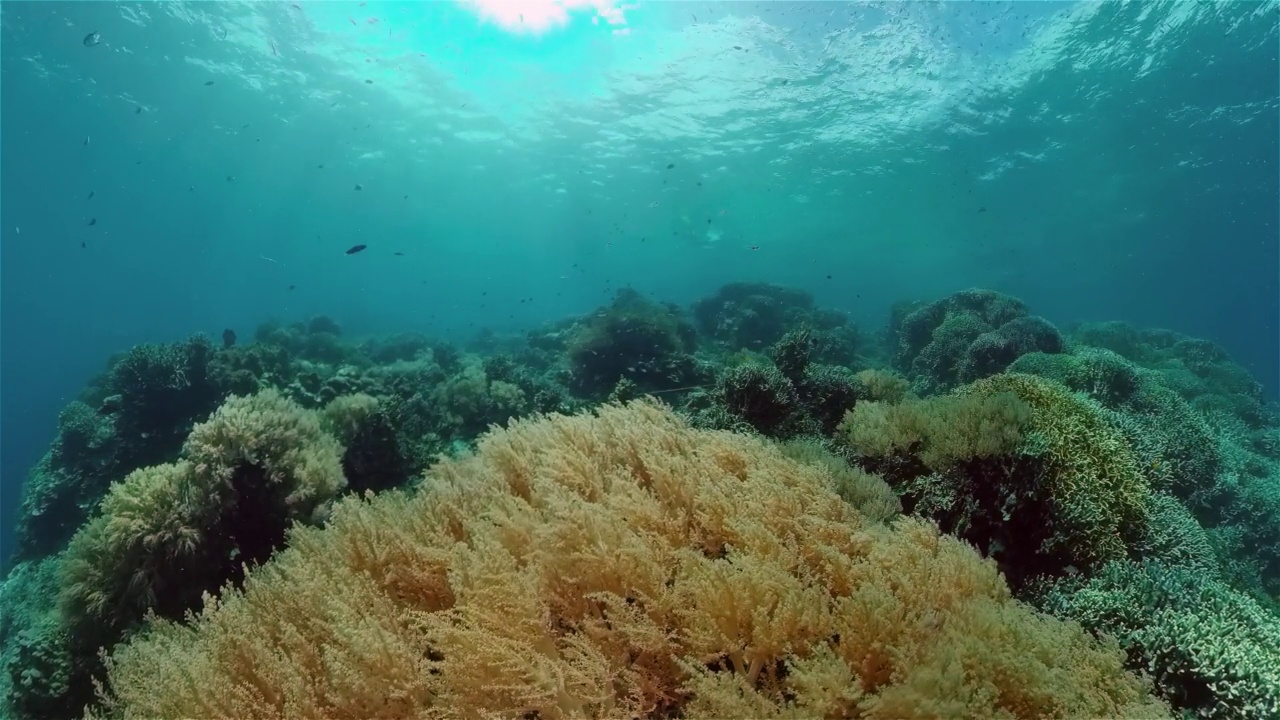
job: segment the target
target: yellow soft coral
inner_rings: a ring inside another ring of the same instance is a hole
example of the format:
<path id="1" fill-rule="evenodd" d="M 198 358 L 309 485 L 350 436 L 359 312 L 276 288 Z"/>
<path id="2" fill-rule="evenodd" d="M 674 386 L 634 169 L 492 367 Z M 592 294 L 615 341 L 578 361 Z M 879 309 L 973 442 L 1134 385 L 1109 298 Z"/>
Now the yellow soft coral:
<path id="1" fill-rule="evenodd" d="M 342 446 L 322 429 L 315 415 L 271 389 L 251 396 L 229 398 L 210 418 L 192 428 L 184 447 L 184 458 L 176 462 L 137 470 L 112 485 L 97 514 L 71 539 L 64 563 L 61 600 L 68 617 L 79 630 L 109 644 L 148 610 L 175 617 L 198 604 L 201 594 L 240 574 L 243 562 L 260 562 L 282 541 L 289 523 L 319 520 L 346 482 L 341 469 Z"/>
<path id="2" fill-rule="evenodd" d="M 1156 717 L 1168 714 L 1122 666 L 1120 651 L 1094 642 L 1076 626 L 1050 619 L 1011 599 L 996 570 L 965 545 L 916 520 L 900 520 L 891 527 L 865 521 L 833 491 L 828 469 L 791 461 L 762 439 L 692 429 L 665 407 L 646 401 L 600 408 L 596 414 L 521 421 L 483 437 L 474 456 L 441 461 L 417 493 L 395 492 L 338 504 L 326 529 L 296 529 L 290 547 L 184 625 L 163 621 L 116 651 L 110 662 L 110 714 L 121 717 L 279 718 L 683 717 Z"/>

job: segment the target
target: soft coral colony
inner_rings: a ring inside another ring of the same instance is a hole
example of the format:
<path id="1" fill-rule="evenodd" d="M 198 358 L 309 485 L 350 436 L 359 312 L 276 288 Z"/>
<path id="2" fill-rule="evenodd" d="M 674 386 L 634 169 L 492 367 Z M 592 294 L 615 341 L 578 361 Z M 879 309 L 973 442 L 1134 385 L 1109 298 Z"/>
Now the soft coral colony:
<path id="1" fill-rule="evenodd" d="M 980 717 L 1280 717 L 1280 425 L 1256 383 L 1212 343 L 1109 322 L 1059 331 L 1013 298 L 980 289 L 895 308 L 885 332 L 866 336 L 801 292 L 760 284 L 733 284 L 683 310 L 625 291 L 600 311 L 516 337 L 484 335 L 463 348 L 412 334 L 347 342 L 333 321 L 262 326 L 251 344 L 216 347 L 205 338 L 131 349 L 61 414 L 58 437 L 27 483 L 14 566 L 0 591 L 0 656 L 6 716 L 132 718 L 689 717 L 976 718 Z"/>

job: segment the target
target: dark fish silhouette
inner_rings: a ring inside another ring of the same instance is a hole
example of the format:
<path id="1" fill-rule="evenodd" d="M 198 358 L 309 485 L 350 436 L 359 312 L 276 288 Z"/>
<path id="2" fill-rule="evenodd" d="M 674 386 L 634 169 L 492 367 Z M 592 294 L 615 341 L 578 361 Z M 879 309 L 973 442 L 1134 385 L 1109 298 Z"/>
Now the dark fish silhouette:
<path id="1" fill-rule="evenodd" d="M 670 163 L 667 165 L 667 169 L 672 169 L 676 166 L 675 165 L 674 163 Z"/>
<path id="2" fill-rule="evenodd" d="M 979 208 L 977 212 L 979 213 L 983 213 L 987 212 L 987 208 L 984 206 Z"/>
<path id="3" fill-rule="evenodd" d="M 97 46 L 101 41 L 101 37 L 100 33 L 95 31 L 90 33 L 85 36 L 82 42 L 87 47 Z"/>
<path id="4" fill-rule="evenodd" d="M 288 288 L 289 291 L 291 291 L 295 289 L 296 287 L 296 285 L 290 285 Z"/>
<path id="5" fill-rule="evenodd" d="M 234 346 L 236 341 L 236 334 L 233 329 L 228 328 L 223 331 L 222 335 L 224 344 L 224 348 L 230 348 Z"/>
<path id="6" fill-rule="evenodd" d="M 362 191 L 363 189 L 362 185 L 360 184 L 355 184 L 354 189 L 354 190 L 358 191 Z"/>
<path id="7" fill-rule="evenodd" d="M 93 198 L 95 195 L 95 191 L 91 191 L 87 197 L 86 199 L 93 199 Z"/>
<path id="8" fill-rule="evenodd" d="M 396 256 L 404 256 L 404 253 L 398 251 L 393 254 Z"/>
<path id="9" fill-rule="evenodd" d="M 362 244 L 357 244 L 346 250 L 345 254 L 349 255 L 353 255 L 358 253 L 366 249 L 368 245 Z"/>
<path id="10" fill-rule="evenodd" d="M 135 111 L 135 114 L 141 114 L 143 110 L 142 106 L 138 106 Z"/>
<path id="11" fill-rule="evenodd" d="M 209 80 L 204 83 L 205 86 L 211 86 L 215 84 L 215 81 L 211 80 Z"/>
<path id="12" fill-rule="evenodd" d="M 96 225 L 96 218 L 92 218 L 86 223 L 90 226 L 92 226 Z"/>
<path id="13" fill-rule="evenodd" d="M 87 246 L 85 241 L 83 241 L 80 243 L 80 247 L 84 250 Z"/>

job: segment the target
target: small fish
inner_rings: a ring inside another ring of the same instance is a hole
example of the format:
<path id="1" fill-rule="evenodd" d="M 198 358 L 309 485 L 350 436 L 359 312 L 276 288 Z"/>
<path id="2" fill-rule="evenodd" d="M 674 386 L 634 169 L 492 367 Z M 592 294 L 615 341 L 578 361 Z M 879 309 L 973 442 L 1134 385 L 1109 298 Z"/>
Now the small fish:
<path id="1" fill-rule="evenodd" d="M 349 17 L 348 18 L 349 22 L 354 26 L 358 26 L 358 24 L 353 18 Z"/>
<path id="2" fill-rule="evenodd" d="M 356 244 L 344 252 L 348 255 L 353 255 L 359 253 L 367 248 L 367 244 Z"/>
<path id="3" fill-rule="evenodd" d="M 373 80 L 371 79 L 366 79 L 365 82 L 367 84 L 373 85 Z"/>
<path id="4" fill-rule="evenodd" d="M 744 49 L 742 47 L 738 45 L 734 45 L 733 48 L 736 50 L 740 50 Z"/>
<path id="5" fill-rule="evenodd" d="M 231 175 L 229 175 L 225 177 L 227 182 L 232 182 L 235 180 L 235 176 Z"/>
<path id="6" fill-rule="evenodd" d="M 295 290 L 296 286 L 291 284 L 288 288 L 288 291 L 292 291 Z"/>
<path id="7" fill-rule="evenodd" d="M 143 108 L 140 106 L 138 106 L 135 111 L 135 114 L 140 114 L 143 112 Z"/>
<path id="8" fill-rule="evenodd" d="M 96 225 L 96 218 L 92 218 L 88 221 L 87 226 L 92 226 Z"/>
<path id="9" fill-rule="evenodd" d="M 979 213 L 983 213 L 987 212 L 987 208 L 984 206 L 979 208 L 977 212 Z"/>
<path id="10" fill-rule="evenodd" d="M 222 334 L 224 344 L 224 348 L 230 348 L 234 346 L 237 338 L 236 334 L 233 329 L 225 328 Z"/>
<path id="11" fill-rule="evenodd" d="M 299 5 L 295 3 L 291 3 L 291 7 L 295 9 L 295 10 L 302 11 L 302 7 Z"/>
<path id="12" fill-rule="evenodd" d="M 761 247 L 758 245 L 752 245 L 747 247 L 749 249 L 754 251 L 759 249 Z"/>
<path id="13" fill-rule="evenodd" d="M 407 194 L 403 196 L 403 199 L 407 200 L 409 196 Z"/>
<path id="14" fill-rule="evenodd" d="M 393 254 L 396 256 L 404 256 L 404 253 L 398 251 Z"/>
<path id="15" fill-rule="evenodd" d="M 86 249 L 87 247 L 87 245 L 85 241 L 81 241 L 80 246 L 82 249 Z"/>
<path id="16" fill-rule="evenodd" d="M 82 41 L 84 46 L 89 47 L 98 45 L 101 41 L 101 37 L 100 33 L 95 31 L 86 35 Z"/>
<path id="17" fill-rule="evenodd" d="M 691 16 L 694 22 L 697 23 L 698 21 L 695 15 L 691 13 Z"/>
<path id="18" fill-rule="evenodd" d="M 354 189 L 356 191 L 362 191 L 364 187 L 360 184 L 355 184 Z"/>
<path id="19" fill-rule="evenodd" d="M 95 191 L 91 191 L 87 197 L 86 199 L 93 199 L 95 195 Z"/>
<path id="20" fill-rule="evenodd" d="M 277 47 L 274 41 L 270 41 L 269 43 L 273 53 L 273 56 L 278 56 L 279 55 Z"/>
<path id="21" fill-rule="evenodd" d="M 205 86 L 212 86 L 216 83 L 215 82 L 214 80 L 209 80 L 204 83 Z"/>
<path id="22" fill-rule="evenodd" d="M 675 166 L 675 164 L 674 163 L 670 163 L 667 165 L 667 169 L 669 170 L 674 168 Z"/>
<path id="23" fill-rule="evenodd" d="M 90 137 L 86 136 L 83 142 L 83 147 L 88 147 L 90 144 Z"/>

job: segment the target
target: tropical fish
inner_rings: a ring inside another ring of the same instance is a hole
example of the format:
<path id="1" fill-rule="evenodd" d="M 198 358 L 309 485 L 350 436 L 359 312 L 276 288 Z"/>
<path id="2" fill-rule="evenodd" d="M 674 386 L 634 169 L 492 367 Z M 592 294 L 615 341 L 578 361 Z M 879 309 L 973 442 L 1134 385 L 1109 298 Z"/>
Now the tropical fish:
<path id="1" fill-rule="evenodd" d="M 87 47 L 97 46 L 101 41 L 101 37 L 100 33 L 95 31 L 90 33 L 85 36 L 82 42 Z"/>
<path id="2" fill-rule="evenodd" d="M 363 251 L 368 247 L 364 244 L 357 244 L 346 250 L 345 254 L 349 255 L 353 255 Z"/>

